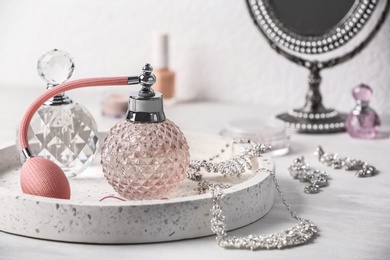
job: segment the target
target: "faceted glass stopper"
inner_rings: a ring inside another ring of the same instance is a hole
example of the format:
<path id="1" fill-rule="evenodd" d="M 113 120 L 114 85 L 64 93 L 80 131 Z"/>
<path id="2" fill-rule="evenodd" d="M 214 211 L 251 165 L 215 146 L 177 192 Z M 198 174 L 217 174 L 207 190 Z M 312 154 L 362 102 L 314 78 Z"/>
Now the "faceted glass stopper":
<path id="1" fill-rule="evenodd" d="M 355 100 L 358 100 L 364 102 L 369 102 L 372 96 L 373 91 L 372 90 L 370 87 L 364 84 L 361 84 L 352 89 L 352 94 Z"/>
<path id="2" fill-rule="evenodd" d="M 69 79 L 72 75 L 75 68 L 73 58 L 67 52 L 57 49 L 49 51 L 44 54 L 39 58 L 37 66 L 38 74 L 50 85 L 54 86 L 63 83 Z"/>

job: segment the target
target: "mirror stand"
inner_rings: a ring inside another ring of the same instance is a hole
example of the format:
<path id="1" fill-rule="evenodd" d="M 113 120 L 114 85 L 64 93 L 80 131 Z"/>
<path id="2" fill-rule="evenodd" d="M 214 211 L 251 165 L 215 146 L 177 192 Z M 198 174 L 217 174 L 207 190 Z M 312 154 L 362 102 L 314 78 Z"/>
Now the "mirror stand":
<path id="1" fill-rule="evenodd" d="M 319 89 L 322 79 L 320 75 L 321 68 L 318 62 L 314 62 L 309 65 L 310 74 L 308 78 L 309 88 L 306 96 L 306 100 L 305 104 L 302 108 L 294 109 L 290 112 L 278 114 L 276 117 L 284 121 L 288 128 L 301 132 L 311 132 L 318 131 L 324 133 L 328 133 L 344 131 L 344 123 L 346 118 L 346 114 L 337 111 L 333 109 L 326 109 L 322 103 L 322 97 Z"/>

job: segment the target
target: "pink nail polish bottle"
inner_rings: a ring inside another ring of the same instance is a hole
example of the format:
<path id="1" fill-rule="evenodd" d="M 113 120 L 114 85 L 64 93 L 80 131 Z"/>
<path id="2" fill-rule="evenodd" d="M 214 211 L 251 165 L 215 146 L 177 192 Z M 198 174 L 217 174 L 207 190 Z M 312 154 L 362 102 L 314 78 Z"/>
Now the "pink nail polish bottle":
<path id="1" fill-rule="evenodd" d="M 154 73 L 157 79 L 157 80 L 154 86 L 154 89 L 159 92 L 163 95 L 165 101 L 170 101 L 174 99 L 175 93 L 175 74 L 169 67 L 169 38 L 167 34 L 154 34 L 153 37 L 153 55 L 155 70 L 154 68 Z"/>

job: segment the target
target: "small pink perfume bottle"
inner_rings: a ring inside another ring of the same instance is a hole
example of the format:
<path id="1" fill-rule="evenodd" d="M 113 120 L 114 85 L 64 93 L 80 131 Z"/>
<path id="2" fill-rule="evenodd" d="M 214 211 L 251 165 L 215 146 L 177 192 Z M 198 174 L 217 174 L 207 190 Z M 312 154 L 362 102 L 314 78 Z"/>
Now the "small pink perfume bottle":
<path id="1" fill-rule="evenodd" d="M 130 200 L 142 200 L 166 198 L 170 193 L 176 189 L 184 179 L 189 162 L 189 147 L 183 134 L 173 122 L 165 118 L 162 95 L 151 88 L 157 79 L 152 73 L 153 69 L 150 65 L 146 64 L 140 77 L 129 78 L 129 82 L 133 80 L 142 85 L 142 89 L 129 97 L 129 105 L 126 119 L 117 123 L 110 131 L 101 150 L 103 171 L 106 178 L 111 186 L 123 197 Z"/>
<path id="2" fill-rule="evenodd" d="M 352 89 L 352 94 L 356 102 L 356 106 L 354 110 L 349 113 L 346 120 L 346 128 L 348 132 L 352 137 L 366 139 L 372 139 L 377 137 L 380 129 L 380 121 L 379 117 L 375 111 L 369 106 L 369 102 L 372 96 L 373 91 L 368 85 L 361 84 Z"/>

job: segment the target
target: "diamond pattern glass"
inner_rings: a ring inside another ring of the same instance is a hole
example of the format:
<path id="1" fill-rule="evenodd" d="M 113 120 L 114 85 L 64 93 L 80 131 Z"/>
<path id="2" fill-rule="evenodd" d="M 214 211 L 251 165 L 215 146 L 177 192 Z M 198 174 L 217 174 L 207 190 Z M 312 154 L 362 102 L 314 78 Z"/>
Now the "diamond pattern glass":
<path id="1" fill-rule="evenodd" d="M 130 200 L 143 200 L 167 198 L 171 192 L 178 188 L 178 187 L 185 177 L 187 168 L 189 164 L 189 148 L 186 140 L 180 129 L 168 119 L 159 123 L 136 123 L 125 120 L 118 122 L 110 131 L 106 139 L 102 148 L 102 163 L 104 175 L 112 187 L 123 197 Z"/>
<path id="2" fill-rule="evenodd" d="M 55 49 L 50 51 L 49 51 L 44 54 L 39 58 L 37 67 L 38 73 L 48 84 L 55 85 L 61 84 L 69 79 L 73 73 L 75 67 L 73 59 L 67 52 L 60 50 Z"/>
<path id="3" fill-rule="evenodd" d="M 28 135 L 30 147 L 34 155 L 40 156 L 48 159 L 56 163 L 65 173 L 68 177 L 72 177 L 78 174 L 87 168 L 93 162 L 98 150 L 98 133 L 96 123 L 91 114 L 81 104 L 72 104 L 57 106 L 42 106 L 34 116 L 30 123 Z"/>

